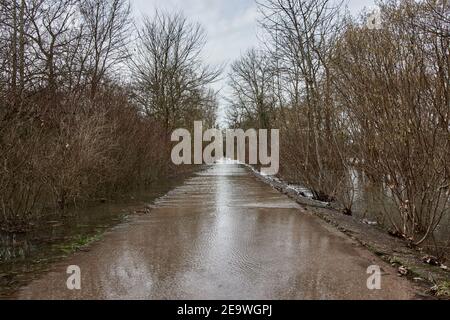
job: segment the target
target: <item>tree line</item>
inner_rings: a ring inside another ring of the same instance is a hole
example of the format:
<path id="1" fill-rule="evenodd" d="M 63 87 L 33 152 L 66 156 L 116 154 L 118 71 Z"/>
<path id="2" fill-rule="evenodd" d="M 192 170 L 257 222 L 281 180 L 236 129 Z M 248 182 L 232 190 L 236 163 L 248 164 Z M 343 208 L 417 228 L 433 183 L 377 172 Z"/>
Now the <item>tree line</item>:
<path id="1" fill-rule="evenodd" d="M 345 213 L 351 214 L 355 196 L 355 171 L 361 172 L 370 185 L 379 186 L 383 196 L 393 203 L 395 209 L 383 213 L 394 233 L 418 245 L 431 237 L 449 209 L 450 169 L 450 96 L 449 92 L 450 48 L 450 6 L 447 0 L 384 0 L 379 3 L 379 29 L 368 23 L 371 12 L 362 12 L 358 18 L 350 16 L 344 3 L 330 0 L 259 0 L 261 44 L 250 50 L 233 63 L 229 77 L 232 90 L 228 117 L 231 125 L 252 128 L 279 128 L 281 132 L 281 176 L 289 181 L 303 184 L 311 190 L 317 200 L 339 202 Z"/>
<path id="2" fill-rule="evenodd" d="M 0 0 L 0 228 L 7 231 L 26 231 L 32 222 L 46 214 L 75 204 L 98 199 L 143 184 L 150 183 L 174 170 L 170 162 L 170 132 L 178 126 L 190 127 L 195 119 L 206 119 L 209 125 L 214 126 L 217 106 L 217 95 L 209 86 L 220 75 L 220 70 L 207 65 L 200 58 L 206 39 L 205 32 L 200 25 L 190 22 L 181 14 L 158 12 L 138 23 L 133 18 L 132 9 L 128 0 Z"/>

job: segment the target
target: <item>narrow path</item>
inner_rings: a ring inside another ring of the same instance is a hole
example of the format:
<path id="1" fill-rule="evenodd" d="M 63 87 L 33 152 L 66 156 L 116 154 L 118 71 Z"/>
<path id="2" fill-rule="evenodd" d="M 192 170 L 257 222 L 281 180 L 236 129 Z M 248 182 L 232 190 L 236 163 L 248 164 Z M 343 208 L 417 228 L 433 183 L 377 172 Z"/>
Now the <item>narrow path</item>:
<path id="1" fill-rule="evenodd" d="M 246 168 L 235 165 L 217 165 L 197 175 L 158 201 L 154 210 L 148 215 L 135 218 L 132 222 L 120 226 L 112 230 L 88 252 L 77 253 L 66 261 L 54 266 L 53 270 L 19 291 L 16 298 L 25 299 L 247 299 L 414 299 L 414 289 L 408 281 L 397 277 L 395 270 L 317 218 L 305 212 L 293 201 L 259 181 Z M 82 275 L 82 291 L 69 291 L 66 286 L 67 275 L 66 270 L 69 265 L 79 265 Z M 378 264 L 384 272 L 382 279 L 382 290 L 371 291 L 367 289 L 367 267 Z"/>

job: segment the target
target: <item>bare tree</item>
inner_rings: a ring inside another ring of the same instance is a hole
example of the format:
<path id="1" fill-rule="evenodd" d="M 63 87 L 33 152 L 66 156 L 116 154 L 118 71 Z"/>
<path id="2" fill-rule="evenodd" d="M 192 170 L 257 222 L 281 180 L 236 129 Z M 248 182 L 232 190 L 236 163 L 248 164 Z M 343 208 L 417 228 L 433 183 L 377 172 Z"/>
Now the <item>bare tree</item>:
<path id="1" fill-rule="evenodd" d="M 91 98 L 95 98 L 100 82 L 111 68 L 117 68 L 129 58 L 128 45 L 130 41 L 131 17 L 131 10 L 129 2 L 125 0 L 84 0 L 80 6 L 84 30 L 89 43 L 89 47 L 86 58 L 86 67 L 90 84 L 90 91 Z"/>
<path id="2" fill-rule="evenodd" d="M 273 76 L 270 63 L 270 59 L 262 52 L 258 52 L 255 48 L 247 52 L 241 59 L 233 63 L 229 77 L 232 94 L 230 101 L 234 110 L 242 114 L 242 117 L 253 123 L 246 124 L 252 127 L 265 128 L 270 128 L 275 107 L 275 101 L 273 83 Z"/>
<path id="3" fill-rule="evenodd" d="M 70 40 L 65 37 L 66 33 L 68 32 L 71 18 L 74 12 L 68 8 L 73 5 L 73 1 L 67 0 L 59 2 L 55 5 L 52 3 L 41 0 L 38 6 L 34 7 L 30 13 L 35 17 L 31 20 L 34 27 L 32 31 L 28 35 L 34 42 L 34 48 L 39 57 L 42 62 L 42 76 L 46 83 L 49 90 L 50 94 L 54 94 L 57 88 L 57 79 L 58 73 L 57 66 L 58 62 L 57 60 L 60 53 Z"/>
<path id="4" fill-rule="evenodd" d="M 295 117 L 290 119 L 297 129 L 296 134 L 301 136 L 301 140 L 304 144 L 302 151 L 303 183 L 308 184 L 318 198 L 330 198 L 334 192 L 330 185 L 327 175 L 331 175 L 333 171 L 343 171 L 339 166 L 339 155 L 334 152 L 329 153 L 335 149 L 328 147 L 335 144 L 333 136 L 333 109 L 330 67 L 330 61 L 335 42 L 342 27 L 342 21 L 340 13 L 341 5 L 329 0 L 310 0 L 306 1 L 288 0 L 268 0 L 259 3 L 263 17 L 260 23 L 269 36 L 270 42 L 269 49 L 277 66 L 279 78 L 289 84 L 290 90 L 285 94 L 277 94 L 280 98 L 280 105 L 286 105 L 282 100 L 284 96 L 290 97 L 288 104 L 297 110 Z"/>
<path id="5" fill-rule="evenodd" d="M 1 56 L 3 69 L 9 71 L 9 74 L 3 74 L 3 76 L 10 79 L 4 79 L 5 83 L 3 84 L 11 89 L 11 93 L 10 97 L 12 106 L 18 107 L 22 93 L 23 93 L 25 78 L 25 7 L 26 5 L 25 0 L 15 1 L 3 0 L 0 13 L 2 18 L 1 28 L 2 34 L 2 42 L 11 44 L 9 47 L 4 46 Z"/>
<path id="6" fill-rule="evenodd" d="M 203 64 L 200 56 L 205 43 L 205 34 L 200 25 L 191 23 L 180 14 L 172 14 L 157 12 L 154 18 L 145 18 L 143 27 L 139 32 L 139 39 L 133 61 L 133 67 L 138 99 L 147 114 L 164 122 L 167 133 L 180 123 L 180 118 L 192 111 L 192 99 L 200 93 L 204 92 L 204 88 L 216 80 L 220 74 L 220 70 L 213 69 Z"/>
<path id="7" fill-rule="evenodd" d="M 386 212 L 387 217 L 397 232 L 417 244 L 424 242 L 435 230 L 448 208 L 449 195 L 448 190 L 449 178 L 448 173 L 450 125 L 449 121 L 450 107 L 448 97 L 448 72 L 449 40 L 445 35 L 445 24 L 435 24 L 437 20 L 426 18 L 429 13 L 425 5 L 406 1 L 399 4 L 393 1 L 388 1 L 381 6 L 384 24 L 383 30 L 374 32 L 358 25 L 349 26 L 345 35 L 342 39 L 336 64 L 339 75 L 335 78 L 341 101 L 352 128 L 349 132 L 350 140 L 358 151 L 359 165 L 372 180 L 384 185 L 384 194 L 395 203 L 396 213 Z M 432 22 L 435 26 L 432 30 L 428 30 L 417 24 L 422 18 Z"/>
<path id="8" fill-rule="evenodd" d="M 132 26 L 130 4 L 128 0 L 0 0 L 0 229 L 8 231 L 26 231 L 41 218 L 42 209 L 63 210 L 68 206 L 104 197 L 140 184 L 150 183 L 169 172 L 171 166 L 166 150 L 169 146 L 160 143 L 168 138 L 168 128 L 175 125 L 205 118 L 209 125 L 214 126 L 217 107 L 217 95 L 207 86 L 218 76 L 218 72 L 203 65 L 200 56 L 205 37 L 200 26 L 189 24 L 182 16 L 148 19 L 137 48 L 144 56 L 138 56 L 130 71 L 128 60 L 131 41 L 130 31 Z M 133 77 L 141 90 L 134 90 L 130 75 L 135 72 Z M 139 99 L 133 98 L 137 92 Z"/>

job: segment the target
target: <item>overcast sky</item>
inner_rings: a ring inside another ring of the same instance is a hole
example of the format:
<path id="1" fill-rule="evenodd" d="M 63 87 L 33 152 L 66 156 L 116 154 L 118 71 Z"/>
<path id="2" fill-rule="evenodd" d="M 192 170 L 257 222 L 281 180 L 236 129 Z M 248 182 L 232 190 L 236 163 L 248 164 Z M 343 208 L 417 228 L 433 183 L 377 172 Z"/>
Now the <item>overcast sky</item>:
<path id="1" fill-rule="evenodd" d="M 169 11 L 181 11 L 191 21 L 200 23 L 207 32 L 208 40 L 204 53 L 206 62 L 210 64 L 227 66 L 248 49 L 257 45 L 257 21 L 258 15 L 255 0 L 131 0 L 137 18 L 146 15 L 152 16 L 157 8 Z M 356 14 L 365 7 L 371 8 L 374 4 L 374 0 L 348 0 L 348 6 L 352 13 Z M 222 80 L 215 84 L 216 90 L 223 89 L 221 94 L 226 95 L 226 69 Z"/>

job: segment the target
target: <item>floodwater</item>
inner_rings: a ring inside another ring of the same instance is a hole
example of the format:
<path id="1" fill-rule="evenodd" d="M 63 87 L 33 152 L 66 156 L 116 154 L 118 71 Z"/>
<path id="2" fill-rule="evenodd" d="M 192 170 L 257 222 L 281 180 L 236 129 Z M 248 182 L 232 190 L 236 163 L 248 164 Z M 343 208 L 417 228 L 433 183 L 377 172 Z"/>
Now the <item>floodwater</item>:
<path id="1" fill-rule="evenodd" d="M 387 218 L 388 214 L 395 218 L 398 217 L 398 212 L 391 198 L 387 196 L 390 191 L 381 186 L 376 187 L 369 183 L 363 173 L 356 170 L 351 170 L 353 187 L 355 193 L 353 205 L 353 211 L 358 218 L 374 221 L 385 227 L 390 228 L 391 224 Z M 430 240 L 421 246 L 433 252 L 438 245 L 440 254 L 444 254 L 450 258 L 450 203 L 444 205 L 444 201 L 442 207 L 447 209 L 434 233 L 434 241 Z"/>
<path id="2" fill-rule="evenodd" d="M 170 179 L 165 179 L 145 188 L 145 190 L 137 190 L 123 195 L 114 201 L 109 201 L 104 204 L 93 204 L 89 207 L 79 208 L 73 208 L 63 213 L 46 218 L 30 232 L 25 234 L 9 234 L 0 231 L 0 297 L 7 297 L 18 288 L 26 284 L 43 272 L 47 271 L 52 264 L 65 258 L 78 248 L 95 239 L 111 228 L 129 220 L 132 215 L 176 187 L 182 184 L 191 174 L 190 170 L 198 170 L 193 168 Z"/>
<path id="3" fill-rule="evenodd" d="M 355 169 L 350 170 L 351 184 L 347 189 L 353 190 L 352 205 L 352 211 L 354 216 L 370 224 L 377 224 L 385 228 L 386 230 L 391 229 L 392 225 L 388 217 L 388 215 L 394 219 L 398 219 L 398 210 L 391 197 L 389 196 L 390 192 L 386 187 L 373 185 L 365 176 L 364 173 Z M 430 239 L 421 246 L 433 253 L 444 254 L 450 260 L 450 201 L 446 206 L 441 205 L 447 209 L 434 233 L 434 240 Z M 313 200 L 313 195 L 311 191 L 302 185 L 292 184 L 288 188 Z M 438 246 L 439 252 L 435 251 Z"/>
<path id="4" fill-rule="evenodd" d="M 182 185 L 156 201 L 155 207 L 148 215 L 132 218 L 129 222 L 119 225 L 109 232 L 87 252 L 80 252 L 63 261 L 53 265 L 50 271 L 17 292 L 12 298 L 29 299 L 263 299 L 415 299 L 415 290 L 407 280 L 397 276 L 395 270 L 342 234 L 329 227 L 322 221 L 306 212 L 291 200 L 260 181 L 244 167 L 237 165 L 219 164 L 197 174 Z M 372 265 L 379 265 L 383 271 L 380 290 L 367 290 L 367 268 Z M 81 268 L 81 290 L 71 291 L 67 289 L 67 268 L 72 264 Z"/>

